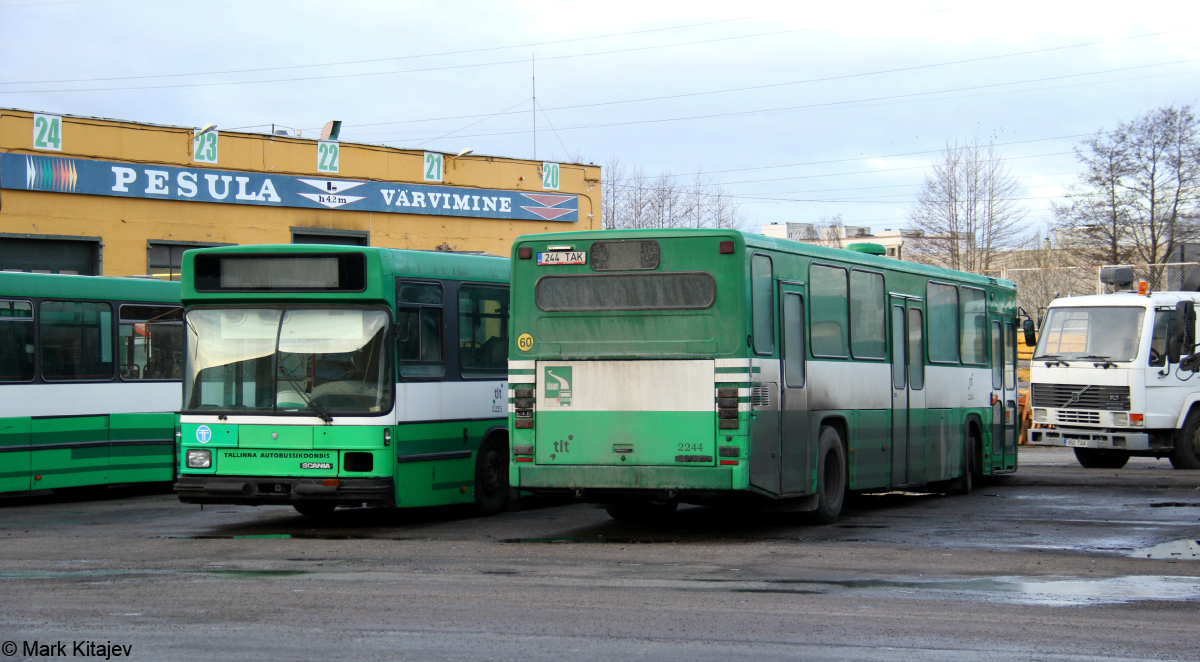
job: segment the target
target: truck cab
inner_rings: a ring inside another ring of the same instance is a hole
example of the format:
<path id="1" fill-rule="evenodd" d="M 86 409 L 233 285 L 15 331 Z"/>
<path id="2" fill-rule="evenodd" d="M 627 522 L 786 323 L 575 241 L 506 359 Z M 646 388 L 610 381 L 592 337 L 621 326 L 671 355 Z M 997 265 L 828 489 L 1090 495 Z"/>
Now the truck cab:
<path id="1" fill-rule="evenodd" d="M 1092 468 L 1120 468 L 1132 456 L 1169 457 L 1175 469 L 1200 469 L 1200 378 L 1194 370 L 1199 355 L 1188 356 L 1194 349 L 1195 327 L 1194 305 L 1200 301 L 1200 292 L 1171 292 L 1126 291 L 1109 294 L 1055 299 L 1047 310 L 1032 357 L 1030 370 L 1032 422 L 1027 438 L 1029 445 L 1071 447 L 1082 466 Z"/>

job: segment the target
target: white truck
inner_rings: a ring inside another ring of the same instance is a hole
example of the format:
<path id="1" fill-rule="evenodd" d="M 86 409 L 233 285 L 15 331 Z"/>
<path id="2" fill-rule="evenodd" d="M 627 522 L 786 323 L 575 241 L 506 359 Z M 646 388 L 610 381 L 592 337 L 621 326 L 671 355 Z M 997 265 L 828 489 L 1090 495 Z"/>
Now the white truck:
<path id="1" fill-rule="evenodd" d="M 1200 354 L 1194 354 L 1196 331 L 1195 303 L 1200 302 L 1200 292 L 1148 292 L 1141 283 L 1138 288 L 1109 294 L 1054 299 L 1046 311 L 1030 366 L 1032 422 L 1027 441 L 1030 445 L 1072 447 L 1081 466 L 1092 468 L 1121 468 L 1131 456 L 1169 457 L 1174 468 L 1200 470 Z M 1133 285 L 1132 268 L 1104 269 L 1102 281 L 1124 289 Z M 1033 320 L 1024 323 L 1027 344 L 1033 344 Z"/>

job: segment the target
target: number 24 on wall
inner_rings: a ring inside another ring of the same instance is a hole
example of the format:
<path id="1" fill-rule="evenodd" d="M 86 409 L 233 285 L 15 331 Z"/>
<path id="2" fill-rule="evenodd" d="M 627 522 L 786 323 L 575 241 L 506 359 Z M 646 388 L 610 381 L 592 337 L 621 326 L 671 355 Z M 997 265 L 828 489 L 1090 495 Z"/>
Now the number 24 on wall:
<path id="1" fill-rule="evenodd" d="M 33 145 L 35 149 L 62 151 L 62 116 L 39 114 L 35 114 L 33 128 Z"/>

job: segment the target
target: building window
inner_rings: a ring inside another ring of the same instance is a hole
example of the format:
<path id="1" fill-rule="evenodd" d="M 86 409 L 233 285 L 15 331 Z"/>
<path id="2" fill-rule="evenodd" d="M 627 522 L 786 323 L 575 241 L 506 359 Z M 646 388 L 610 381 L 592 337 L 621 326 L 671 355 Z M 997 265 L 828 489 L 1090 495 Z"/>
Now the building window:
<path id="1" fill-rule="evenodd" d="M 291 227 L 292 239 L 292 244 L 326 244 L 360 246 L 369 246 L 369 231 L 364 231 L 321 228 Z"/>
<path id="2" fill-rule="evenodd" d="M 100 237 L 80 237 L 49 235 L 13 235 L 0 233 L 0 270 L 7 271 L 57 274 L 100 275 Z"/>
<path id="3" fill-rule="evenodd" d="M 147 242 L 147 274 L 165 280 L 180 281 L 183 252 L 192 249 L 232 245 L 227 243 L 211 243 L 152 240 Z"/>

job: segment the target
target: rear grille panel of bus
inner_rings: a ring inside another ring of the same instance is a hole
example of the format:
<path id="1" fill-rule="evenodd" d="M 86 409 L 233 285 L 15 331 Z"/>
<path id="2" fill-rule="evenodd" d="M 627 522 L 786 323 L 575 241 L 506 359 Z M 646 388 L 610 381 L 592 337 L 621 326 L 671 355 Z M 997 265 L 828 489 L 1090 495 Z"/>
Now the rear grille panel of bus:
<path id="1" fill-rule="evenodd" d="M 1032 388 L 1032 403 L 1034 407 L 1065 408 L 1088 410 L 1130 411 L 1130 391 L 1128 386 L 1112 386 L 1033 383 Z"/>

